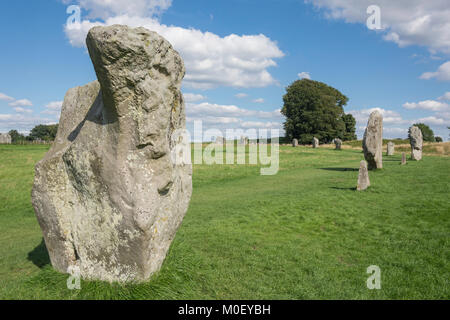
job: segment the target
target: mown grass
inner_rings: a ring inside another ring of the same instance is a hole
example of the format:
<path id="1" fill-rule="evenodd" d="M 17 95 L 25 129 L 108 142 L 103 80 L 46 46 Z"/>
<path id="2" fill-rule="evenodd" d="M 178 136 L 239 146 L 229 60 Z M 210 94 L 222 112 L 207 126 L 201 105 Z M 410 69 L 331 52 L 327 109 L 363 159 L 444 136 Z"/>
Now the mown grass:
<path id="1" fill-rule="evenodd" d="M 0 146 L 0 298 L 5 299 L 446 299 L 450 298 L 450 221 L 449 184 L 450 162 L 448 157 L 428 156 L 421 162 L 410 162 L 405 166 L 400 166 L 400 154 L 384 158 L 384 169 L 370 173 L 372 187 L 363 193 L 355 191 L 359 162 L 363 156 L 360 150 L 342 150 L 281 147 L 279 173 L 274 176 L 259 176 L 259 166 L 235 165 L 194 165 L 194 192 L 189 210 L 178 232 L 160 272 L 145 284 L 122 285 L 93 281 L 82 281 L 80 290 L 68 291 L 66 284 L 67 276 L 52 270 L 39 227 L 30 202 L 34 163 L 43 157 L 49 146 Z M 382 290 L 368 290 L 366 268 L 374 264 L 381 268 Z"/>

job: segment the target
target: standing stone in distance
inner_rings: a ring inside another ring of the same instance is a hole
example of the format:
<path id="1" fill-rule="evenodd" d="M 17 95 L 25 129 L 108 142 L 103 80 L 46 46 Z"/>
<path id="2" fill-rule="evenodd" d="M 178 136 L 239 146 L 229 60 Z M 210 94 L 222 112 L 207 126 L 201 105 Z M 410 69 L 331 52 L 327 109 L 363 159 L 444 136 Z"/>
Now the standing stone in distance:
<path id="1" fill-rule="evenodd" d="M 298 145 L 298 140 L 297 139 L 293 139 L 292 141 L 292 145 L 293 147 L 297 147 Z"/>
<path id="2" fill-rule="evenodd" d="M 215 144 L 220 145 L 224 145 L 226 142 L 225 138 L 224 138 L 220 136 L 218 136 L 217 138 L 216 136 Z"/>
<path id="3" fill-rule="evenodd" d="M 402 152 L 402 156 L 401 165 L 405 165 L 407 163 L 406 154 L 405 152 Z"/>
<path id="4" fill-rule="evenodd" d="M 387 156 L 393 156 L 395 152 L 395 145 L 391 140 L 387 145 Z"/>
<path id="5" fill-rule="evenodd" d="M 370 181 L 369 176 L 367 162 L 364 160 L 363 159 L 360 163 L 360 167 L 359 172 L 357 186 L 357 190 L 360 191 L 366 190 L 370 185 Z"/>
<path id="6" fill-rule="evenodd" d="M 421 130 L 416 126 L 412 126 L 409 131 L 409 135 L 411 147 L 411 159 L 413 160 L 420 161 L 422 158 L 423 138 L 423 136 Z"/>
<path id="7" fill-rule="evenodd" d="M 7 133 L 3 134 L 0 133 L 0 144 L 10 144 L 12 143 L 12 139 L 10 135 L 10 134 Z"/>
<path id="8" fill-rule="evenodd" d="M 313 138 L 312 142 L 313 148 L 318 148 L 320 144 L 318 139 L 314 137 Z"/>
<path id="9" fill-rule="evenodd" d="M 240 139 L 239 144 L 242 145 L 248 145 L 249 138 L 244 136 L 241 136 Z"/>
<path id="10" fill-rule="evenodd" d="M 82 278 L 124 282 L 146 280 L 161 267 L 173 238 L 187 211 L 192 191 L 192 164 L 181 156 L 189 145 L 182 135 L 185 124 L 185 107 L 180 88 L 185 72 L 184 64 L 180 56 L 164 38 L 155 33 L 142 28 L 133 29 L 126 26 L 115 25 L 106 27 L 93 27 L 87 35 L 87 45 L 98 79 L 84 86 L 71 89 L 66 93 L 56 139 L 51 149 L 37 165 L 32 195 L 32 202 L 41 227 L 53 267 L 62 272 L 79 269 Z"/>
<path id="11" fill-rule="evenodd" d="M 383 118 L 380 112 L 374 111 L 370 116 L 368 122 L 367 127 L 364 134 L 363 143 L 363 149 L 365 158 L 368 163 L 368 170 L 381 169 L 383 165 L 382 160 L 382 151 L 383 123 Z"/>
<path id="12" fill-rule="evenodd" d="M 335 138 L 334 141 L 335 145 L 335 149 L 337 150 L 341 150 L 342 146 L 342 140 L 338 138 Z"/>

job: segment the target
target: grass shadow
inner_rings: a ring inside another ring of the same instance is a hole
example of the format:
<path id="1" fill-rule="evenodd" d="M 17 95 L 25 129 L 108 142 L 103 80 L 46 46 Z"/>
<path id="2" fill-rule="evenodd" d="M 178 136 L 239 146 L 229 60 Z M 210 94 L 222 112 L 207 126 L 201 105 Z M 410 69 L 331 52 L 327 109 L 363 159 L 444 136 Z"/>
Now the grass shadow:
<path id="1" fill-rule="evenodd" d="M 35 264 L 37 267 L 42 268 L 47 265 L 50 264 L 50 260 L 49 256 L 48 251 L 45 244 L 44 239 L 42 239 L 40 244 L 33 249 L 33 250 L 28 253 L 28 255 L 27 259 Z"/>
<path id="2" fill-rule="evenodd" d="M 349 171 L 359 171 L 359 169 L 355 168 L 320 168 L 321 170 L 336 171 L 342 171 L 340 172 Z"/>

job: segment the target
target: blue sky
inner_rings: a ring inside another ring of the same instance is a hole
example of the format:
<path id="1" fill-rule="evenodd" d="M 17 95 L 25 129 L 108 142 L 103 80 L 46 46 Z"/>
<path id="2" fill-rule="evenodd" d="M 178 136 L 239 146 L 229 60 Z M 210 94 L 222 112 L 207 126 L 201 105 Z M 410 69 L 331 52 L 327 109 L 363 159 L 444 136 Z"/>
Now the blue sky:
<path id="1" fill-rule="evenodd" d="M 357 132 L 360 139 L 370 113 L 374 108 L 379 108 L 385 117 L 385 138 L 406 137 L 408 127 L 415 121 L 426 122 L 439 136 L 448 139 L 450 122 L 450 7 L 448 0 L 371 0 L 226 0 L 116 0 L 111 6 L 100 0 L 65 1 L 61 0 L 35 1 L 16 0 L 0 2 L 0 36 L 3 44 L 0 57 L 0 133 L 15 129 L 25 133 L 37 124 L 58 122 L 60 107 L 66 91 L 71 87 L 83 85 L 96 79 L 90 59 L 83 44 L 86 33 L 92 25 L 119 23 L 147 27 L 165 36 L 181 54 L 185 61 L 187 72 L 183 87 L 187 103 L 188 128 L 194 120 L 202 119 L 206 128 L 281 128 L 284 120 L 278 111 L 282 106 L 282 98 L 286 86 L 303 76 L 329 84 L 347 95 L 350 101 L 344 110 L 357 118 Z M 367 7 L 372 4 L 379 5 L 382 30 L 370 30 L 366 25 Z M 67 7 L 72 4 L 79 5 L 81 9 L 81 23 L 67 27 Z"/>

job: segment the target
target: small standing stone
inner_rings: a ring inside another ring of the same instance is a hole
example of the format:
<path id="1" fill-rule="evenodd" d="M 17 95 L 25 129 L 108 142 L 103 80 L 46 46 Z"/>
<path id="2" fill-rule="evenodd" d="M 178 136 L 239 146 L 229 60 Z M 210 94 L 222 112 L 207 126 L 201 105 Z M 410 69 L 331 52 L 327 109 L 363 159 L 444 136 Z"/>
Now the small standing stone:
<path id="1" fill-rule="evenodd" d="M 421 132 L 420 128 L 416 126 L 412 126 L 409 130 L 409 135 L 411 147 L 411 159 L 413 160 L 420 161 L 422 158 L 423 138 L 422 132 Z"/>
<path id="2" fill-rule="evenodd" d="M 363 159 L 360 163 L 360 167 L 359 172 L 357 186 L 357 190 L 360 191 L 366 190 L 370 185 L 370 182 L 368 170 L 368 165 L 366 161 L 364 160 Z"/>
<path id="3" fill-rule="evenodd" d="M 402 156 L 401 165 L 405 165 L 407 161 L 406 158 L 406 153 L 404 152 L 403 151 Z"/>
<path id="4" fill-rule="evenodd" d="M 341 150 L 342 146 L 342 140 L 338 138 L 335 138 L 334 141 L 336 147 L 334 148 L 337 150 Z"/>
<path id="5" fill-rule="evenodd" d="M 393 156 L 395 152 L 395 144 L 391 141 L 390 141 L 387 146 L 387 156 Z"/>
<path id="6" fill-rule="evenodd" d="M 313 141 L 312 142 L 313 148 L 318 148 L 319 146 L 319 140 L 317 138 L 313 137 Z"/>
<path id="7" fill-rule="evenodd" d="M 292 141 L 292 145 L 293 147 L 297 147 L 298 145 L 298 140 L 297 139 L 293 139 Z"/>
<path id="8" fill-rule="evenodd" d="M 222 145 L 224 145 L 226 142 L 225 138 L 224 138 L 220 136 L 218 136 L 217 138 L 216 136 L 215 144 Z"/>

